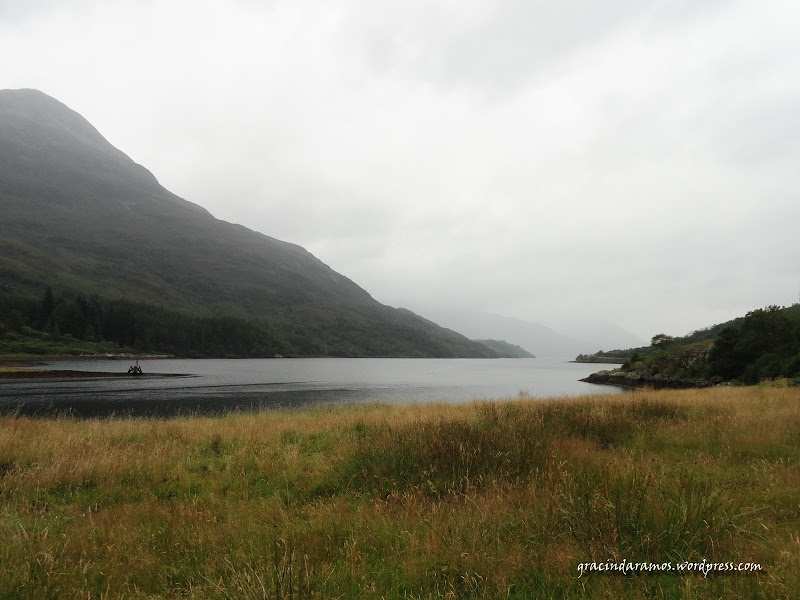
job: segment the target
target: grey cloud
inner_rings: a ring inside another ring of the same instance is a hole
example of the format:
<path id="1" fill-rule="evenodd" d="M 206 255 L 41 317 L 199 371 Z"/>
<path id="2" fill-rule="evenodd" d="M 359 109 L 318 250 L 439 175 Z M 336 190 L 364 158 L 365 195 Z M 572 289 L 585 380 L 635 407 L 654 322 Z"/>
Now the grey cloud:
<path id="1" fill-rule="evenodd" d="M 62 13 L 83 13 L 90 9 L 96 0 L 71 0 L 67 3 L 60 0 L 0 0 L 0 28 L 8 28 L 18 26 L 27 26 L 39 20 L 50 18 L 55 14 Z"/>
<path id="2" fill-rule="evenodd" d="M 358 6 L 359 17 L 355 17 L 356 27 L 360 27 L 366 60 L 378 74 L 392 70 L 412 79 L 420 79 L 438 87 L 471 87 L 488 95 L 513 92 L 530 83 L 560 76 L 567 70 L 578 68 L 582 62 L 581 55 L 610 37 L 635 25 L 660 30 L 682 27 L 701 17 L 708 18 L 727 3 L 720 1 L 703 3 L 698 9 L 697 3 L 656 1 L 617 0 L 599 3 L 591 0 L 563 3 L 546 1 L 503 0 L 489 3 L 465 3 L 454 9 L 438 2 L 408 3 L 403 10 L 382 14 L 383 5 Z M 568 64 L 574 58 L 578 65 Z"/>
<path id="3" fill-rule="evenodd" d="M 793 160 L 796 165 L 800 149 L 800 113 L 797 108 L 800 104 L 800 81 L 797 90 L 788 95 L 782 95 L 752 103 L 728 115 L 728 125 L 720 131 L 715 131 L 716 143 L 732 161 L 740 165 L 748 165 L 785 160 Z"/>
<path id="4" fill-rule="evenodd" d="M 439 86 L 490 86 L 494 88 L 516 88 L 541 71 L 549 72 L 559 67 L 564 60 L 617 29 L 642 12 L 643 3 L 627 0 L 600 4 L 589 1 L 556 5 L 550 2 L 528 2 L 515 0 L 482 4 L 467 4 L 457 11 L 435 10 L 436 5 L 424 13 L 415 12 L 399 22 L 380 24 L 391 31 L 371 29 L 368 48 L 377 69 L 388 67 L 399 70 L 408 76 L 422 78 Z M 478 10 L 470 13 L 471 6 L 479 6 Z"/>

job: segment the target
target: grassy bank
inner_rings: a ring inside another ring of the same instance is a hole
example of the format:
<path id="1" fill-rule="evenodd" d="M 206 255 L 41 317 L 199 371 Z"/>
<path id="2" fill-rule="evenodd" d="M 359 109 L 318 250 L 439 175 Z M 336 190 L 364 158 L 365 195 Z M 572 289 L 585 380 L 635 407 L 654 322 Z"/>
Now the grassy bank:
<path id="1" fill-rule="evenodd" d="M 525 400 L 463 406 L 384 406 L 331 408 L 167 420 L 41 420 L 7 417 L 0 420 L 0 598 L 733 598 L 791 598 L 800 587 L 800 389 L 763 387 L 670 391 L 637 391 L 626 395 L 545 401 Z M 626 575 L 592 572 L 578 578 L 578 564 L 622 559 L 657 563 L 751 561 L 762 565 L 759 573 L 641 573 Z"/>

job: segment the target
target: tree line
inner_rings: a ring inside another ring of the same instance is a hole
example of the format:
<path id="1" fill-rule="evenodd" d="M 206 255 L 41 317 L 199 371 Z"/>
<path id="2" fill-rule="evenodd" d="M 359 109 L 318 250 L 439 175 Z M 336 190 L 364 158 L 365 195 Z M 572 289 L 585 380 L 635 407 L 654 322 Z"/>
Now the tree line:
<path id="1" fill-rule="evenodd" d="M 746 384 L 753 384 L 766 379 L 773 379 L 782 377 L 796 379 L 800 378 L 800 322 L 793 307 L 789 309 L 782 309 L 776 305 L 748 312 L 738 327 L 729 327 L 721 330 L 717 336 L 709 355 L 709 371 L 712 376 L 717 376 L 727 380 L 736 380 Z"/>
<path id="2" fill-rule="evenodd" d="M 681 337 L 674 337 L 661 333 L 652 337 L 650 346 L 578 356 L 576 360 L 580 362 L 622 362 L 621 371 L 640 371 L 650 376 L 663 375 L 680 379 L 699 379 L 729 381 L 750 385 L 769 379 L 788 378 L 800 384 L 800 303 L 787 308 L 772 306 L 748 312 L 745 316 Z"/>
<path id="3" fill-rule="evenodd" d="M 292 345 L 264 323 L 228 316 L 202 316 L 189 314 L 139 302 L 79 295 L 73 298 L 57 296 L 49 286 L 40 298 L 9 292 L 0 293 L 0 332 L 8 336 L 25 336 L 39 332 L 61 340 L 65 338 L 90 342 L 113 342 L 124 348 L 139 352 L 153 352 L 192 356 L 262 357 L 289 354 L 293 352 Z"/>

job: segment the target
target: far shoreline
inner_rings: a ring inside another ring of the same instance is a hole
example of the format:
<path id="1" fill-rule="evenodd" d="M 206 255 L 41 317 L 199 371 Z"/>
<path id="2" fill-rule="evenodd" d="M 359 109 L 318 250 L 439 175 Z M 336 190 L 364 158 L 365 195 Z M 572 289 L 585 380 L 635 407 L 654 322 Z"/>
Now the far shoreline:
<path id="1" fill-rule="evenodd" d="M 0 367 L 16 364 L 21 364 L 42 363 L 54 361 L 73 361 L 130 360 L 139 360 L 170 359 L 179 358 L 175 355 L 169 354 L 152 354 L 140 355 L 129 353 L 120 353 L 118 354 L 106 354 L 54 355 L 0 355 Z"/>
<path id="2" fill-rule="evenodd" d="M 133 374 L 123 371 L 115 372 L 62 369 L 36 368 L 51 363 L 74 361 L 126 361 L 174 359 L 175 355 L 148 355 L 140 356 L 129 354 L 114 354 L 112 355 L 64 355 L 14 356 L 0 356 L 0 380 L 54 379 L 65 378 L 122 378 L 135 377 L 170 376 L 161 374 Z"/>

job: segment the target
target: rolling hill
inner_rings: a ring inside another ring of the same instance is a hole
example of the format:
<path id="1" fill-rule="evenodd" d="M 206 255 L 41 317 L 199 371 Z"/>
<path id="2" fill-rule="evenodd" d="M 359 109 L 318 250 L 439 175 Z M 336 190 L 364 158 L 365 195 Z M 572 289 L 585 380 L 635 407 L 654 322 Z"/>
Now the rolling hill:
<path id="1" fill-rule="evenodd" d="M 382 305 L 352 281 L 334 271 L 303 248 L 218 219 L 199 206 L 174 195 L 159 184 L 154 175 L 110 144 L 85 118 L 54 99 L 37 90 L 1 90 L 0 95 L 0 292 L 41 295 L 47 286 L 67 297 L 79 295 L 142 303 L 201 317 L 227 316 L 253 320 L 288 341 L 290 352 L 298 355 L 492 357 L 492 351 L 411 312 Z"/>

